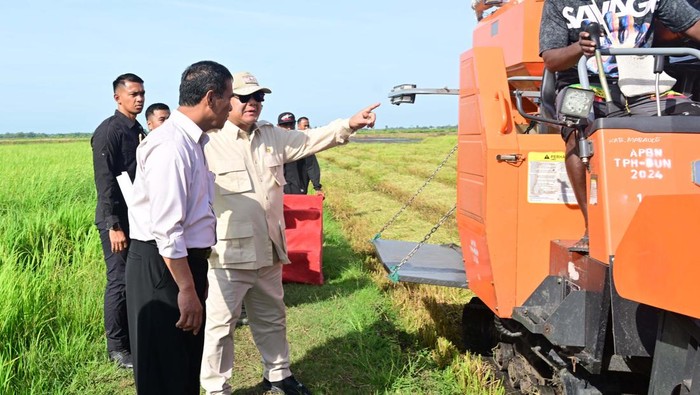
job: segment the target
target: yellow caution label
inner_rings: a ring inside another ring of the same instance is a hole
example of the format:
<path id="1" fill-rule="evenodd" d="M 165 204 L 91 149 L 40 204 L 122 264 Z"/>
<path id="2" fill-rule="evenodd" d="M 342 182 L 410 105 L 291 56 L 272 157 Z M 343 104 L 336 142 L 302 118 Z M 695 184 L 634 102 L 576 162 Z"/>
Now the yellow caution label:
<path id="1" fill-rule="evenodd" d="M 561 151 L 555 152 L 529 152 L 528 157 L 529 161 L 550 162 L 563 162 L 565 159 L 565 152 Z"/>
<path id="2" fill-rule="evenodd" d="M 528 153 L 528 203 L 553 204 L 576 204 L 575 196 L 572 189 L 566 172 L 565 161 L 565 152 L 561 151 L 554 152 L 532 152 Z"/>

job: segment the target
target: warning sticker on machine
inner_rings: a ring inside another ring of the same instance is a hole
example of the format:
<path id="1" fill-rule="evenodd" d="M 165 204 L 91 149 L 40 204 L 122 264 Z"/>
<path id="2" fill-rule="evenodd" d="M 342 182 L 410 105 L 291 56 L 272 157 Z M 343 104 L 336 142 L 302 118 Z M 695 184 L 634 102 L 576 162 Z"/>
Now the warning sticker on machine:
<path id="1" fill-rule="evenodd" d="M 575 196 L 567 175 L 565 165 L 565 152 L 529 152 L 528 157 L 528 202 L 533 203 L 556 204 L 576 204 Z"/>

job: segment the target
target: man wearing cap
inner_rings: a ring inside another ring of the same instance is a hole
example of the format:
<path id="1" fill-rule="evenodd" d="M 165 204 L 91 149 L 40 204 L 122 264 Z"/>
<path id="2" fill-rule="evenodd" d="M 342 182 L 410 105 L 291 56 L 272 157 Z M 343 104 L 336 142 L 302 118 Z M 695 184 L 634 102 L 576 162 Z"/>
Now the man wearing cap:
<path id="1" fill-rule="evenodd" d="M 308 194 L 308 189 L 309 181 L 313 182 L 314 188 L 318 195 L 322 193 L 320 181 L 320 168 L 316 156 L 313 154 L 293 162 L 285 163 L 284 168 L 284 174 L 286 182 L 284 189 L 284 194 Z M 290 112 L 283 112 L 278 117 L 278 126 L 286 130 L 295 130 L 296 120 L 294 114 Z"/>
<path id="2" fill-rule="evenodd" d="M 210 169 L 214 174 L 216 187 L 213 206 L 217 219 L 217 241 L 209 261 L 209 292 L 206 307 L 205 342 L 200 381 L 208 394 L 231 394 L 231 388 L 227 381 L 231 378 L 234 358 L 233 333 L 242 303 L 245 301 L 251 332 L 263 360 L 263 387 L 268 393 L 283 394 L 310 394 L 309 390 L 293 377 L 290 368 L 289 347 L 286 336 L 286 312 L 283 298 L 282 275 L 282 264 L 289 263 L 284 235 L 285 229 L 283 210 L 284 163 L 296 160 L 331 147 L 347 143 L 350 135 L 356 130 L 374 125 L 376 117 L 373 111 L 380 103 L 369 106 L 348 119 L 335 121 L 310 133 L 293 130 L 284 130 L 265 121 L 258 121 L 266 94 L 271 93 L 270 89 L 260 86 L 254 76 L 246 71 L 234 74 L 234 95 L 231 100 L 232 110 L 223 129 L 210 131 L 205 153 Z"/>
<path id="3" fill-rule="evenodd" d="M 288 130 L 295 129 L 296 119 L 293 113 L 289 112 L 282 112 L 278 117 L 278 126 L 284 129 Z"/>

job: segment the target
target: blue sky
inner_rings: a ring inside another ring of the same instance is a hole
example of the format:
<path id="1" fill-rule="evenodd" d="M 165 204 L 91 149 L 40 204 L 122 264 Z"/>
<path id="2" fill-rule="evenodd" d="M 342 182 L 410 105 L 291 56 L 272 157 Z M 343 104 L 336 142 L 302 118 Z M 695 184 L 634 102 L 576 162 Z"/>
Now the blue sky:
<path id="1" fill-rule="evenodd" d="M 261 119 L 275 121 L 280 112 L 289 111 L 310 117 L 312 125 L 322 125 L 336 118 L 347 117 L 369 104 L 381 101 L 376 126 L 455 125 L 457 121 L 457 96 L 422 96 L 412 105 L 392 106 L 386 96 L 394 85 L 412 82 L 423 88 L 459 87 L 459 55 L 471 46 L 471 32 L 476 22 L 468 0 L 402 1 L 398 0 L 310 1 L 154 0 L 95 1 L 91 0 L 28 1 L 2 3 L 0 13 L 0 133 L 25 132 L 61 133 L 90 132 L 116 108 L 112 95 L 111 83 L 118 74 L 134 72 L 145 80 L 146 105 L 159 101 L 176 108 L 180 74 L 189 64 L 206 59 L 222 63 L 233 72 L 245 70 L 253 73 L 261 83 L 273 91 L 266 99 Z M 143 114 L 138 118 L 145 127 Z"/>

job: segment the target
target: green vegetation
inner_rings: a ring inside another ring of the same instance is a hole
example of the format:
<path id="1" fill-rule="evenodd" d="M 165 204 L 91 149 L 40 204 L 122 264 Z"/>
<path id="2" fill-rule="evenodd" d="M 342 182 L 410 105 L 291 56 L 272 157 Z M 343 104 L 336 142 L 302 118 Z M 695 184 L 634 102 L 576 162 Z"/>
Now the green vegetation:
<path id="1" fill-rule="evenodd" d="M 60 145 L 0 145 L 0 165 L 2 169 L 3 187 L 0 191 L 0 393 L 14 394 L 91 392 L 105 375 L 124 380 L 129 376 L 104 363 L 105 347 L 102 340 L 102 295 L 104 287 L 104 273 L 98 234 L 93 226 L 94 198 L 89 144 L 82 142 Z"/>
<path id="2" fill-rule="evenodd" d="M 371 254 L 368 241 L 423 182 L 456 142 L 456 136 L 448 135 L 410 144 L 352 144 L 320 154 L 326 200 L 324 263 L 326 282 L 322 287 L 287 283 L 288 325 L 295 374 L 319 394 L 402 394 L 505 393 L 490 369 L 480 360 L 460 351 L 459 331 L 462 305 L 470 298 L 469 292 L 445 288 L 390 283 Z M 89 142 L 81 141 L 63 144 L 0 145 L 3 187 L 0 191 L 0 394 L 134 394 L 132 375 L 107 362 L 102 323 L 102 300 L 105 278 L 98 234 L 93 224 L 94 198 Z M 455 157 L 451 160 L 430 186 L 382 237 L 419 240 L 454 203 Z M 232 382 L 237 394 L 260 393 L 261 366 L 247 326 L 236 330 L 236 365 Z M 453 219 L 432 237 L 435 242 L 458 242 Z"/>
<path id="3" fill-rule="evenodd" d="M 33 140 L 66 140 L 85 139 L 89 139 L 92 135 L 92 133 L 64 133 L 54 134 L 31 132 L 20 132 L 16 133 L 8 133 L 0 134 L 0 141 L 7 140 L 24 140 L 28 139 Z"/>

